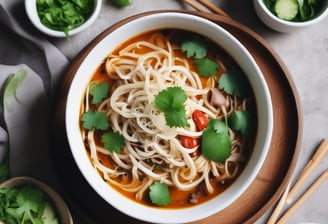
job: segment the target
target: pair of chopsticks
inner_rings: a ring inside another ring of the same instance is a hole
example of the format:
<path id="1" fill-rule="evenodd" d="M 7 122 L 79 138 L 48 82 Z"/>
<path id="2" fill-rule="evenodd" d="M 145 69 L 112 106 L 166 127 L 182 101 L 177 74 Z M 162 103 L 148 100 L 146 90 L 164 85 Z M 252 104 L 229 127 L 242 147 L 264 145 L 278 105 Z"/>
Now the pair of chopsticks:
<path id="1" fill-rule="evenodd" d="M 328 140 L 323 140 L 317 149 L 315 153 L 312 158 L 308 162 L 302 171 L 299 177 L 293 186 L 290 191 L 291 184 L 289 183 L 285 191 L 270 217 L 267 223 L 270 224 L 282 224 L 286 222 L 292 215 L 304 202 L 304 201 L 308 199 L 312 193 L 316 191 L 319 187 L 328 177 L 328 169 L 325 170 L 321 175 L 306 191 L 283 215 L 278 221 L 279 215 L 283 208 L 285 204 L 291 204 L 294 198 L 296 193 L 299 189 L 304 183 L 307 179 L 311 173 L 325 156 L 328 152 Z"/>
<path id="2" fill-rule="evenodd" d="M 219 15 L 220 15 L 224 16 L 229 17 L 228 14 L 211 2 L 207 0 L 183 0 L 184 2 L 198 11 L 203 12 L 209 12 L 206 9 L 206 8 Z"/>

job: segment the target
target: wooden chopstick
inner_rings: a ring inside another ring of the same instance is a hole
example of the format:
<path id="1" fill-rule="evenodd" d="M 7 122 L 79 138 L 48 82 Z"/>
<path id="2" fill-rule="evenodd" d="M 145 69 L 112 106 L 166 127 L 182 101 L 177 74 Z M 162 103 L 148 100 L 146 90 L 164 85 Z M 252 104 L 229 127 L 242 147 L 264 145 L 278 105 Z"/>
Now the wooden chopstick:
<path id="1" fill-rule="evenodd" d="M 193 0 L 183 0 L 184 2 L 192 7 L 198 11 L 203 12 L 209 12 L 206 9 L 206 8 L 219 15 L 220 15 L 224 16 L 229 17 L 228 14 L 218 7 L 212 3 L 207 0 L 196 0 L 199 2 L 197 2 Z"/>
<path id="2" fill-rule="evenodd" d="M 312 158 L 307 164 L 301 173 L 301 174 L 299 178 L 292 188 L 288 194 L 286 201 L 287 204 L 290 204 L 292 201 L 295 194 L 299 188 L 303 185 L 307 178 L 311 173 L 316 166 L 317 166 L 328 151 L 328 142 L 327 140 L 323 140 L 316 152 Z"/>
<path id="3" fill-rule="evenodd" d="M 221 9 L 211 2 L 210 2 L 207 0 L 196 0 L 201 3 L 208 8 L 217 14 L 222 15 L 228 17 L 229 17 L 228 14 Z"/>
<path id="4" fill-rule="evenodd" d="M 290 191 L 289 190 L 291 183 L 290 181 L 285 191 L 281 198 L 270 217 L 267 224 L 272 224 L 276 223 L 276 221 L 285 204 L 290 204 L 294 196 L 294 195 L 310 174 L 313 170 L 319 163 L 328 151 L 328 140 L 323 140 L 310 161 L 306 165 L 301 173 L 299 178 L 294 185 Z M 295 212 L 298 207 L 306 200 L 327 177 L 328 171 L 325 171 L 321 176 L 294 205 L 288 211 L 284 216 L 284 217 L 279 220 L 279 223 L 283 223 L 283 221 L 287 220 L 293 212 Z"/>
<path id="5" fill-rule="evenodd" d="M 267 224 L 275 224 L 278 219 L 279 216 L 286 203 L 286 199 L 291 185 L 291 181 L 290 181 L 287 186 L 284 192 L 275 208 L 267 222 Z"/>
<path id="6" fill-rule="evenodd" d="M 285 214 L 281 217 L 277 223 L 277 224 L 281 224 L 286 223 L 286 222 L 295 211 L 303 204 L 305 200 L 307 200 L 312 193 L 317 190 L 320 185 L 328 178 L 328 169 L 321 174 L 321 175 L 309 189 L 297 200 L 293 206 L 289 208 Z"/>

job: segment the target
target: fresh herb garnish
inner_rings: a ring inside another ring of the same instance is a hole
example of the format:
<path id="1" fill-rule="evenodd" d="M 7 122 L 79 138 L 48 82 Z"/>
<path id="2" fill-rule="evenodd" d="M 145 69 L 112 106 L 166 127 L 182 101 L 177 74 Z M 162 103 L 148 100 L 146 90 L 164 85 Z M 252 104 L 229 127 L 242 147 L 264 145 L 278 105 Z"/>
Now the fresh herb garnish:
<path id="1" fill-rule="evenodd" d="M 118 7 L 122 7 L 127 6 L 132 4 L 131 0 L 111 0 L 111 3 L 116 6 Z"/>
<path id="2" fill-rule="evenodd" d="M 254 126 L 255 120 L 254 122 L 254 117 L 251 116 L 250 112 L 244 110 L 242 111 L 235 110 L 232 114 L 228 119 L 228 123 L 230 128 L 236 131 L 240 131 L 242 134 L 247 135 L 253 133 L 255 127 Z"/>
<path id="3" fill-rule="evenodd" d="M 118 132 L 108 132 L 104 134 L 103 134 L 101 138 L 102 143 L 103 143 L 105 148 L 111 152 L 115 152 L 119 153 L 123 146 L 124 146 L 125 142 L 124 136 L 122 135 Z"/>
<path id="4" fill-rule="evenodd" d="M 186 53 L 187 58 L 193 58 L 195 66 L 199 74 L 204 77 L 214 76 L 216 75 L 219 68 L 219 64 L 216 62 L 211 60 L 206 57 L 207 55 L 208 44 L 206 41 L 206 39 L 199 35 L 193 35 L 188 38 L 182 41 L 181 48 L 182 52 Z"/>
<path id="5" fill-rule="evenodd" d="M 149 196 L 151 200 L 152 203 L 160 206 L 164 206 L 170 203 L 172 200 L 169 194 L 169 192 L 167 184 L 158 182 L 155 182 L 154 184 L 150 186 L 149 190 Z"/>
<path id="6" fill-rule="evenodd" d="M 187 57 L 188 58 L 195 57 L 193 58 L 200 59 L 206 57 L 207 51 L 207 44 L 202 36 L 198 35 L 193 35 L 188 38 L 184 40 L 183 41 L 181 45 L 181 49 L 183 53 L 184 51 Z"/>
<path id="7" fill-rule="evenodd" d="M 108 130 L 109 126 L 109 122 L 105 113 L 101 112 L 99 112 L 92 110 L 90 110 L 82 114 L 81 120 L 83 121 L 83 128 L 84 128 L 88 130 L 92 130 L 94 128 L 105 131 Z"/>
<path id="8" fill-rule="evenodd" d="M 201 147 L 203 156 L 208 159 L 217 162 L 224 162 L 231 154 L 232 141 L 229 135 L 228 129 L 227 122 L 222 121 L 217 119 L 211 119 L 208 124 L 207 128 L 205 129 L 203 133 Z"/>
<path id="9" fill-rule="evenodd" d="M 37 11 L 40 18 L 41 23 L 51 29 L 59 31 L 63 31 L 68 38 L 69 36 L 69 31 L 83 24 L 91 15 L 94 8 L 94 0 L 64 0 L 66 1 L 58 0 L 37 0 L 36 4 L 37 6 Z"/>
<path id="10" fill-rule="evenodd" d="M 54 210 L 51 206 L 48 199 L 43 191 L 36 187 L 30 184 L 27 184 L 20 187 L 9 189 L 0 189 L 0 219 L 6 223 L 10 224 L 23 223 L 40 224 L 45 223 L 48 219 L 47 223 L 58 223 Z"/>
<path id="11" fill-rule="evenodd" d="M 248 91 L 247 84 L 247 80 L 245 76 L 242 72 L 241 70 L 236 67 L 232 67 L 229 71 L 223 74 L 222 75 L 218 81 L 218 87 L 219 89 L 223 89 L 227 94 L 231 95 L 235 94 L 239 97 L 244 97 L 247 95 Z"/>
<path id="12" fill-rule="evenodd" d="M 167 87 L 169 88 L 163 90 L 156 96 L 155 100 L 155 104 L 158 109 L 164 112 L 167 125 L 171 127 L 183 127 L 187 125 L 186 113 L 185 108 L 185 104 L 184 104 L 188 97 L 184 91 L 181 87 Z"/>
<path id="13" fill-rule="evenodd" d="M 203 58 L 201 59 L 195 59 L 194 63 L 198 71 L 201 76 L 206 77 L 214 76 L 216 75 L 219 68 L 219 64 L 214 61 L 211 60 L 207 58 Z"/>
<path id="14" fill-rule="evenodd" d="M 108 93 L 109 87 L 108 83 L 105 82 L 101 83 L 92 82 L 90 85 L 89 90 L 90 95 L 93 97 L 92 100 L 92 104 L 97 104 L 102 102 L 104 98 L 106 98 Z"/>

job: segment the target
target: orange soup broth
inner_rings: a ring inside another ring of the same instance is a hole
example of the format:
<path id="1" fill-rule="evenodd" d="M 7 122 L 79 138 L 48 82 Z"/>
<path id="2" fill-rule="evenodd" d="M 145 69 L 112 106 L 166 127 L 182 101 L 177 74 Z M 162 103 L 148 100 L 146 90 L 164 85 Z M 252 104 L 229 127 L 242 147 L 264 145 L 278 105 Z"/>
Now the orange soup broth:
<path id="1" fill-rule="evenodd" d="M 206 190 L 199 194 L 197 198 L 198 202 L 195 204 L 188 202 L 190 195 L 198 189 L 194 189 L 187 191 L 182 191 L 174 187 L 169 187 L 170 192 L 170 196 L 172 199 L 171 203 L 163 207 L 169 209 L 174 209 L 190 207 L 203 203 L 212 199 L 220 194 L 230 186 L 234 182 L 236 178 L 232 179 L 226 180 L 224 184 L 221 184 L 221 180 L 213 180 L 211 184 L 214 190 L 212 194 L 207 193 Z M 152 31 L 137 36 L 128 40 L 121 45 L 116 48 L 112 53 L 112 55 L 117 55 L 119 51 L 123 49 L 128 45 L 134 42 L 144 40 L 148 40 L 154 32 L 162 32 L 160 31 Z M 96 70 L 91 79 L 93 81 L 101 82 L 105 81 L 109 83 L 109 86 L 111 86 L 112 80 L 110 80 L 106 74 L 105 67 L 105 60 Z M 210 50 L 208 57 L 213 57 L 219 53 L 223 58 L 219 58 L 231 65 L 232 60 L 229 55 L 225 53 L 222 49 L 217 46 L 214 50 Z M 110 168 L 114 168 L 113 161 L 107 156 L 98 152 L 97 154 L 102 164 Z M 115 189 L 122 194 L 131 199 L 135 201 L 135 193 L 127 192 L 112 184 L 108 183 L 111 187 Z M 150 206 L 154 206 L 150 201 L 148 197 L 148 192 L 145 193 L 143 200 L 139 202 Z M 209 78 L 200 77 L 204 87 L 208 85 Z M 177 49 L 174 53 L 180 57 L 185 57 L 184 53 Z M 196 69 L 191 60 L 192 59 L 188 59 L 189 64 L 192 71 L 196 71 Z M 223 68 L 220 68 L 216 76 L 219 77 L 226 71 Z M 239 166 L 239 170 L 236 176 L 237 178 L 242 171 L 245 164 Z M 100 137 L 95 135 L 96 144 L 101 145 Z M 146 53 L 150 49 L 142 48 L 138 51 Z M 124 181 L 123 179 L 129 177 L 117 177 L 116 180 L 119 181 Z M 170 35 L 174 34 L 177 30 L 168 30 L 173 33 L 169 34 Z M 91 161 L 89 149 L 87 150 L 90 159 Z M 183 34 L 191 34 L 182 31 Z M 99 171 L 100 176 L 104 175 Z M 128 179 L 124 180 L 128 182 Z"/>

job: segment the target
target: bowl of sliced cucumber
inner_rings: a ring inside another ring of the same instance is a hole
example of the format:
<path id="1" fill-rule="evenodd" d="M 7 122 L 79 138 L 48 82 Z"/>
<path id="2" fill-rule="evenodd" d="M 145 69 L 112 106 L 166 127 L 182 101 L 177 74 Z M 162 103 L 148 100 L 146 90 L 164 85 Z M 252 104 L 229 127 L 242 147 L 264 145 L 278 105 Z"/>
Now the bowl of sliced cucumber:
<path id="1" fill-rule="evenodd" d="M 263 23 L 272 29 L 279 32 L 287 33 L 303 29 L 311 26 L 319 22 L 325 18 L 328 14 L 328 0 L 253 0 L 254 8 L 256 13 Z"/>

